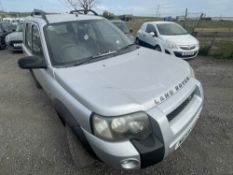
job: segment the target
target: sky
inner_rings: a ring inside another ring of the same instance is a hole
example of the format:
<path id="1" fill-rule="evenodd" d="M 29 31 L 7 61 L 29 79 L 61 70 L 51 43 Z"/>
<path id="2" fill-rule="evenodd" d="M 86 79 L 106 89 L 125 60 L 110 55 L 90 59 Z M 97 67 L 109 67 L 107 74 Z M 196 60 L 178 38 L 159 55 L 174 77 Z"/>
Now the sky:
<path id="1" fill-rule="evenodd" d="M 188 10 L 190 16 L 197 16 L 204 12 L 207 16 L 224 17 L 233 17 L 233 0 L 160 0 L 162 1 L 156 0 L 97 0 L 94 8 L 98 13 L 102 13 L 105 10 L 112 12 L 117 15 L 122 14 L 130 14 L 144 16 L 155 16 L 159 14 L 161 16 L 177 16 L 184 15 L 186 7 Z M 0 10 L 1 8 L 1 3 L 5 11 L 29 12 L 36 8 L 38 8 L 48 12 L 66 12 L 71 10 L 71 8 L 65 1 L 67 0 L 0 0 Z"/>

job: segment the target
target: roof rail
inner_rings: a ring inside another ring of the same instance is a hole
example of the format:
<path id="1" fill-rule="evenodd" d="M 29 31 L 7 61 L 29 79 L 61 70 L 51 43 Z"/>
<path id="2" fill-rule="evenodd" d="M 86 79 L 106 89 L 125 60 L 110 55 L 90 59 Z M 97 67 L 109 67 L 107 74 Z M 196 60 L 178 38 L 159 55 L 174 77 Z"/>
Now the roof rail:
<path id="1" fill-rule="evenodd" d="M 81 10 L 76 10 L 70 11 L 70 14 L 76 14 L 74 13 L 83 14 L 87 15 L 89 13 L 87 12 L 92 12 L 95 16 L 99 16 L 99 14 L 93 10 L 89 10 L 79 9 Z"/>
<path id="2" fill-rule="evenodd" d="M 37 15 L 42 17 L 42 19 L 44 19 L 48 25 L 49 22 L 46 16 L 47 13 L 39 9 L 34 9 L 32 13 L 31 12 L 31 16 L 33 16 Z"/>

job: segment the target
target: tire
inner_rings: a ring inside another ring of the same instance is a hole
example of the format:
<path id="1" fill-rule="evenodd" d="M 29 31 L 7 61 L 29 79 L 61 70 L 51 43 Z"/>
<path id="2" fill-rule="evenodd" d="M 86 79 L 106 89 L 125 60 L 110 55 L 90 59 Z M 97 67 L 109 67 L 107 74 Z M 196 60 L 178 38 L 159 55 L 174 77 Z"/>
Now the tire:
<path id="1" fill-rule="evenodd" d="M 137 39 L 136 37 L 135 44 L 140 45 L 140 41 L 138 37 Z"/>
<path id="2" fill-rule="evenodd" d="M 2 37 L 0 37 L 0 50 L 6 49 L 4 48 L 6 47 L 4 43 L 4 38 Z"/>
<path id="3" fill-rule="evenodd" d="M 30 72 L 34 80 L 36 88 L 38 89 L 42 89 L 42 87 L 38 81 L 37 80 L 33 72 L 32 71 L 31 69 Z"/>
<path id="4" fill-rule="evenodd" d="M 157 44 L 154 48 L 154 50 L 161 52 L 162 50 L 160 46 L 158 45 Z"/>
<path id="5" fill-rule="evenodd" d="M 79 141 L 77 137 L 72 130 L 67 124 L 65 127 L 67 139 L 69 147 L 69 148 L 73 161 L 75 165 L 78 170 L 84 170 L 93 166 L 98 163 L 96 159 L 93 158 L 83 146 L 80 141 Z"/>

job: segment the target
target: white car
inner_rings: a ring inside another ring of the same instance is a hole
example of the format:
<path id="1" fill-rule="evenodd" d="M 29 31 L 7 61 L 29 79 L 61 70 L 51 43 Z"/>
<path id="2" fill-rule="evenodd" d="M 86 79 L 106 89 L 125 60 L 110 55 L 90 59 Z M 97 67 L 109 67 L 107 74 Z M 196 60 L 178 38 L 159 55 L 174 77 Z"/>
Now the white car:
<path id="1" fill-rule="evenodd" d="M 180 58 L 187 59 L 194 58 L 198 55 L 199 49 L 199 41 L 187 32 L 183 27 L 176 23 L 172 22 L 166 22 L 160 21 L 158 22 L 147 22 L 143 24 L 137 33 L 137 35 L 136 42 L 140 44 L 154 49 L 160 51 L 162 51 Z"/>

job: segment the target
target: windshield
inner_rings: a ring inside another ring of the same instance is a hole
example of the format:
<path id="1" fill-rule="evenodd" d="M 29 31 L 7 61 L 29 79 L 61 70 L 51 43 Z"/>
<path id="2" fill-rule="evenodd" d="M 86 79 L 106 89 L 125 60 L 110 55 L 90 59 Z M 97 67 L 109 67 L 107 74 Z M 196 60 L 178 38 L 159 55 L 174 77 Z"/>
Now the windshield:
<path id="1" fill-rule="evenodd" d="M 76 64 L 84 61 L 94 57 L 109 55 L 125 49 L 122 49 L 132 44 L 128 38 L 122 33 L 114 28 L 111 23 L 106 20 L 85 20 L 81 21 L 78 21 L 53 24 L 48 25 L 45 29 L 46 33 L 51 57 L 52 61 L 55 65 L 62 66 Z"/>
<path id="2" fill-rule="evenodd" d="M 19 24 L 17 27 L 16 32 L 22 32 L 23 30 L 23 24 Z"/>
<path id="3" fill-rule="evenodd" d="M 184 35 L 189 33 L 184 29 L 184 28 L 177 24 L 173 23 L 165 23 L 163 24 L 157 24 L 158 29 L 160 34 L 163 35 Z"/>
<path id="4" fill-rule="evenodd" d="M 128 34 L 130 32 L 128 26 L 123 22 L 113 22 L 113 24 L 114 24 L 122 31 L 126 34 Z"/>

